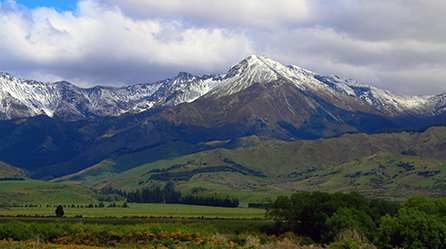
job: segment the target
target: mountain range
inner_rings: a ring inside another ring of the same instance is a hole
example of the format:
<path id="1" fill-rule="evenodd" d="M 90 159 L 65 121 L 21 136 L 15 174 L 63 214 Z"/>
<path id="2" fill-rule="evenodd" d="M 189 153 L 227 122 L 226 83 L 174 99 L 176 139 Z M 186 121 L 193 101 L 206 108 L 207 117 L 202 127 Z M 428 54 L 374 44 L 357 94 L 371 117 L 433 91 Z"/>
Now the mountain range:
<path id="1" fill-rule="evenodd" d="M 242 138 L 255 137 L 260 139 L 253 146 L 271 146 L 297 140 L 313 140 L 358 131 L 373 132 L 382 129 L 415 128 L 433 123 L 446 121 L 446 93 L 432 96 L 403 95 L 363 84 L 351 79 L 335 76 L 326 76 L 295 66 L 285 66 L 264 56 L 252 55 L 231 67 L 225 75 L 212 74 L 197 76 L 182 72 L 173 78 L 151 83 L 116 88 L 106 87 L 80 88 L 67 82 L 45 83 L 17 78 L 5 73 L 0 73 L 0 161 L 25 170 L 28 176 L 39 179 L 52 179 L 71 175 L 131 155 L 145 155 L 138 160 L 134 159 L 109 171 L 113 174 L 121 173 L 144 164 L 220 149 L 239 149 L 249 145 L 240 142 Z M 412 148 L 399 146 L 392 153 L 407 151 Z"/>
<path id="2" fill-rule="evenodd" d="M 189 103 L 199 98 L 216 99 L 236 94 L 256 84 L 266 85 L 273 84 L 277 86 L 290 85 L 297 91 L 316 96 L 342 109 L 353 111 L 362 111 L 393 118 L 414 117 L 432 118 L 444 113 L 446 109 L 446 93 L 434 96 L 415 96 L 399 94 L 369 86 L 350 79 L 334 76 L 325 76 L 294 66 L 285 66 L 264 56 L 253 55 L 231 67 L 226 75 L 211 75 L 195 76 L 182 72 L 173 78 L 146 84 L 139 84 L 119 88 L 98 86 L 86 89 L 78 87 L 65 81 L 53 83 L 45 83 L 29 80 L 23 80 L 5 73 L 0 73 L 0 96 L 1 100 L 0 113 L 3 120 L 36 116 L 43 114 L 60 120 L 69 121 L 121 115 L 125 113 L 138 113 L 159 106 L 176 106 L 182 103 Z M 312 103 L 307 97 L 308 105 Z"/>

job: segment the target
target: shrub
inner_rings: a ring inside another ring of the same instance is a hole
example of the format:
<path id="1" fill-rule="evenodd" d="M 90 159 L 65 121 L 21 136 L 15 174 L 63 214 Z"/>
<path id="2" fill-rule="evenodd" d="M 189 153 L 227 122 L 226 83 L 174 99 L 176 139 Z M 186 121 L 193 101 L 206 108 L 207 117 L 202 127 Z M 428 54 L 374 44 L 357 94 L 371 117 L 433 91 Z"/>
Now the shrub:
<path id="1" fill-rule="evenodd" d="M 360 249 L 360 246 L 350 238 L 346 238 L 348 239 L 345 239 L 341 242 L 335 242 L 330 244 L 328 248 L 331 249 Z"/>

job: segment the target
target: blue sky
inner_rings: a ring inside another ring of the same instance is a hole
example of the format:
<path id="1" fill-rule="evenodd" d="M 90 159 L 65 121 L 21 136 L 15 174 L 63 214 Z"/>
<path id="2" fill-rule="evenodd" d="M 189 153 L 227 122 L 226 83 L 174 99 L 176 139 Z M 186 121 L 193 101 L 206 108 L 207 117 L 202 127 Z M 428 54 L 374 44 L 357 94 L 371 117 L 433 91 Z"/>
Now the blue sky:
<path id="1" fill-rule="evenodd" d="M 295 65 L 325 75 L 338 75 L 354 79 L 362 83 L 403 94 L 430 95 L 446 92 L 446 34 L 444 26 L 446 22 L 446 1 L 430 0 L 400 0 L 378 1 L 355 0 L 341 1 L 313 0 L 230 0 L 221 1 L 209 0 L 106 0 L 50 1 L 0 0 L 0 70 L 21 78 L 50 82 L 65 80 L 82 87 L 98 85 L 120 86 L 161 80 L 174 77 L 180 70 L 197 75 L 226 73 L 230 67 L 252 54 L 264 55 L 285 65 Z"/>
<path id="2" fill-rule="evenodd" d="M 50 7 L 54 8 L 59 11 L 70 11 L 75 9 L 77 1 L 71 0 L 49 0 L 45 1 L 27 0 L 17 0 L 16 3 L 24 5 L 28 8 L 45 7 Z"/>

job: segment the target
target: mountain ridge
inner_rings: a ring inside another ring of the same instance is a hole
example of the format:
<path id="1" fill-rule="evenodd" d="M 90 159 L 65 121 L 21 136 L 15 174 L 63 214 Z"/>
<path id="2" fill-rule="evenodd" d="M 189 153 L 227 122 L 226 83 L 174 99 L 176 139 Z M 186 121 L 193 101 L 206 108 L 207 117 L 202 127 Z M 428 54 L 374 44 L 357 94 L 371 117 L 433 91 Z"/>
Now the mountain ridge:
<path id="1" fill-rule="evenodd" d="M 403 95 L 363 84 L 353 80 L 337 76 L 324 76 L 293 65 L 285 66 L 264 56 L 251 55 L 230 68 L 227 74 L 221 75 L 211 74 L 196 76 L 182 72 L 173 78 L 151 83 L 146 83 L 120 87 L 109 87 L 97 86 L 90 88 L 81 88 L 64 81 L 52 83 L 45 83 L 29 80 L 23 80 L 5 73 L 0 73 L 0 119 L 10 119 L 28 117 L 44 114 L 61 120 L 70 121 L 121 115 L 125 113 L 138 113 L 152 108 L 156 106 L 176 106 L 183 103 L 190 103 L 201 97 L 210 98 L 217 98 L 237 93 L 256 83 L 262 84 L 278 80 L 289 82 L 304 91 L 311 91 L 333 96 L 341 100 L 337 105 L 342 105 L 342 99 L 348 96 L 356 98 L 377 110 L 383 115 L 391 117 L 416 116 L 431 117 L 443 114 L 446 109 L 446 93 L 432 96 L 425 96 Z"/>
<path id="2" fill-rule="evenodd" d="M 195 76 L 181 71 L 176 77 L 155 83 L 116 88 L 108 87 L 79 88 L 67 82 L 49 83 L 21 80 L 5 74 L 0 75 L 0 94 L 8 97 L 1 100 L 2 107 L 11 107 L 2 110 L 6 120 L 0 121 L 0 161 L 28 170 L 33 178 L 59 177 L 77 172 L 96 164 L 113 155 L 157 148 L 174 143 L 179 143 L 195 145 L 212 141 L 236 140 L 242 137 L 255 136 L 289 141 L 296 140 L 313 140 L 354 131 L 372 132 L 384 128 L 415 128 L 435 122 L 446 122 L 446 94 L 431 96 L 418 96 L 400 95 L 365 85 L 353 80 L 336 76 L 325 76 L 294 66 L 285 66 L 266 57 L 253 55 L 231 67 L 227 74 Z M 1 90 L 3 85 L 7 85 L 11 91 Z M 26 89 L 34 94 L 28 95 L 20 89 Z M 43 102 L 51 98 L 56 102 Z M 31 113 L 36 110 L 41 114 Z M 44 115 L 48 112 L 54 116 Z"/>

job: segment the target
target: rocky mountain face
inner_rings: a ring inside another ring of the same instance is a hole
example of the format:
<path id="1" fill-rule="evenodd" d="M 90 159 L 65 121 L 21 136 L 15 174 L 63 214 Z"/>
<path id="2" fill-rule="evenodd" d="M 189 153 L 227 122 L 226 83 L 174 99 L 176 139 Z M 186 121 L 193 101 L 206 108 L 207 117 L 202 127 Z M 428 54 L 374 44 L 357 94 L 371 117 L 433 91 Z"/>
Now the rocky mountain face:
<path id="1" fill-rule="evenodd" d="M 173 78 L 149 84 L 142 84 L 118 88 L 107 87 L 79 88 L 67 82 L 44 83 L 19 79 L 7 74 L 0 74 L 0 118 L 0 161 L 28 170 L 34 178 L 57 177 L 80 171 L 114 155 L 128 154 L 153 148 L 174 142 L 193 144 L 215 140 L 228 140 L 251 135 L 289 140 L 315 139 L 340 134 L 347 131 L 373 131 L 384 128 L 397 128 L 416 127 L 431 123 L 446 121 L 446 93 L 434 96 L 412 96 L 398 94 L 362 84 L 350 79 L 334 76 L 325 76 L 294 66 L 284 66 L 268 58 L 253 55 L 230 68 L 227 74 L 195 76 L 182 72 Z"/>
<path id="2" fill-rule="evenodd" d="M 197 78 L 187 73 L 181 73 L 173 79 L 168 79 L 154 83 L 146 84 L 140 84 L 119 88 L 98 86 L 86 89 L 78 87 L 67 82 L 45 83 L 20 79 L 5 73 L 0 73 L 0 119 L 4 120 L 44 115 L 64 121 L 72 121 L 121 115 L 125 113 L 138 113 L 160 105 L 175 105 L 185 102 L 190 102 L 201 96 L 203 92 L 207 92 L 212 86 L 205 83 L 198 84 L 194 79 Z M 203 75 L 202 79 L 207 78 Z"/>
<path id="3" fill-rule="evenodd" d="M 362 84 L 352 80 L 335 76 L 323 76 L 295 66 L 284 66 L 265 57 L 251 56 L 232 67 L 226 75 L 207 79 L 219 83 L 211 83 L 216 86 L 192 103 L 185 105 L 178 105 L 156 114 L 145 122 L 154 122 L 163 123 L 170 127 L 179 127 L 184 137 L 194 138 L 190 141 L 198 141 L 218 139 L 229 139 L 237 137 L 253 135 L 265 136 L 283 139 L 315 139 L 345 132 L 362 130 L 369 131 L 385 128 L 415 127 L 444 120 L 446 107 L 445 94 L 434 96 L 417 96 L 401 95 Z M 201 78 L 195 78 L 195 82 L 201 82 Z"/>

